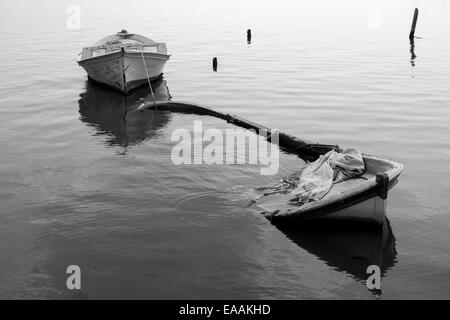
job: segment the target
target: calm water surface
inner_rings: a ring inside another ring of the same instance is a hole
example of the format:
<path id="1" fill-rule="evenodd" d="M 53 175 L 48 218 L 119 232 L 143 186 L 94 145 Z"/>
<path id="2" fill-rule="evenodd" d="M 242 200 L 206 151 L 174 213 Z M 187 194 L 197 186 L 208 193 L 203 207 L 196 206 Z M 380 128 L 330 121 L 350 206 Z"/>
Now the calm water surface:
<path id="1" fill-rule="evenodd" d="M 450 298 L 450 275 L 450 131 L 450 9 L 447 1 L 188 1 L 58 1 L 5 0 L 0 2 L 0 39 L 4 45 L 0 53 L 0 150 L 0 298 L 238 298 L 279 298 L 298 299 L 321 298 Z M 401 161 L 406 167 L 388 202 L 389 223 L 382 234 L 342 230 L 315 231 L 283 230 L 270 225 L 257 211 L 243 207 L 251 188 L 277 179 L 297 169 L 304 162 L 295 156 L 283 154 L 277 176 L 261 177 L 258 166 L 176 166 L 170 161 L 171 133 L 180 127 L 193 131 L 193 120 L 203 120 L 204 127 L 225 129 L 233 126 L 213 118 L 164 112 L 136 112 L 139 97 L 149 97 L 146 88 L 125 99 L 122 95 L 87 82 L 86 73 L 74 62 L 80 48 L 123 28 L 166 42 L 172 56 L 165 69 L 164 79 L 155 84 L 156 98 L 189 101 L 204 104 L 313 141 L 356 147 L 364 152 Z M 371 263 L 383 266 L 382 295 L 374 295 L 365 287 L 365 268 Z M 66 290 L 66 268 L 73 263 L 82 268 L 82 291 L 77 293 Z M 81 30 L 67 29 L 67 6 L 74 4 L 81 8 Z M 414 7 L 421 8 L 416 34 L 421 37 L 412 48 L 407 37 Z M 246 44 L 246 28 L 253 29 L 252 44 Z M 212 72 L 211 59 L 218 56 L 218 72 Z"/>

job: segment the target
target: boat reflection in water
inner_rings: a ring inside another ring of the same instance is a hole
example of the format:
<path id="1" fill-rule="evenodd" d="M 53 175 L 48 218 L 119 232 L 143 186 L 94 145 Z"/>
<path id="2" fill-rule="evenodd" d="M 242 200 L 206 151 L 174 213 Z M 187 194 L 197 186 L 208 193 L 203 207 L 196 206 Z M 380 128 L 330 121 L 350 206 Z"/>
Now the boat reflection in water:
<path id="1" fill-rule="evenodd" d="M 314 255 L 331 267 L 339 271 L 346 272 L 365 284 L 368 277 L 374 273 L 367 274 L 367 268 L 371 265 L 379 266 L 382 278 L 397 262 L 396 258 L 395 239 L 389 222 L 387 218 L 381 229 L 371 229 L 367 228 L 363 225 L 338 223 L 337 222 L 308 224 L 303 227 L 285 224 L 275 226 L 281 231 L 291 240 L 296 244 L 310 253 Z M 369 290 L 376 295 L 381 295 L 381 290 Z"/>
<path id="2" fill-rule="evenodd" d="M 138 89 L 126 96 L 119 92 L 102 85 L 97 84 L 92 81 L 86 81 L 86 91 L 80 95 L 79 106 L 80 120 L 90 126 L 94 127 L 98 134 L 107 135 L 105 143 L 109 146 L 117 146 L 126 147 L 135 145 L 156 135 L 160 129 L 164 128 L 170 120 L 170 113 L 165 111 L 139 112 L 135 110 L 143 103 L 139 100 L 153 101 L 148 85 Z M 170 101 L 171 97 L 168 88 L 164 79 L 161 77 L 151 83 L 156 101 Z"/>

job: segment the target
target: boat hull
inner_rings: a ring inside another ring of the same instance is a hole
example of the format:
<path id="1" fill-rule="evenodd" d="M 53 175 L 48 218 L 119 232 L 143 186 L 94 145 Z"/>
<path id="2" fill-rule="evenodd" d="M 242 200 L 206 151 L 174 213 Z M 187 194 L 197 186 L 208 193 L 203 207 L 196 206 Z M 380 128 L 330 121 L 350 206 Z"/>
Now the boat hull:
<path id="1" fill-rule="evenodd" d="M 370 196 L 361 192 L 352 199 L 344 199 L 340 202 L 331 203 L 329 206 L 320 208 L 314 210 L 306 211 L 301 214 L 277 215 L 276 210 L 270 209 L 267 211 L 268 207 L 263 204 L 259 206 L 263 211 L 264 216 L 270 220 L 274 224 L 289 224 L 299 222 L 303 224 L 308 223 L 324 222 L 343 221 L 370 224 L 380 226 L 384 223 L 386 216 L 387 198 L 383 198 L 378 195 Z"/>
<path id="2" fill-rule="evenodd" d="M 317 218 L 322 220 L 351 221 L 365 223 L 369 223 L 377 225 L 383 225 L 385 219 L 386 213 L 387 199 L 383 199 L 378 196 L 374 197 L 355 204 L 346 208 L 336 211 L 324 216 Z"/>
<path id="3" fill-rule="evenodd" d="M 148 52 L 143 53 L 134 51 L 118 51 L 115 52 L 78 61 L 79 65 L 85 69 L 89 78 L 95 81 L 109 86 L 126 94 L 139 87 L 161 76 L 166 62 L 170 55 Z"/>

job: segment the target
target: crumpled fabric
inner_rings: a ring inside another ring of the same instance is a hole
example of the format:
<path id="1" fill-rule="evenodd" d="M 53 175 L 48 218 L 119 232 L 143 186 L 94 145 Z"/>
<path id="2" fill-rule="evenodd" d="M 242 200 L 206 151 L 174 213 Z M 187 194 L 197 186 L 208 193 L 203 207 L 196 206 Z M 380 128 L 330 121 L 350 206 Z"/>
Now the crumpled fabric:
<path id="1" fill-rule="evenodd" d="M 261 192 L 255 199 L 251 200 L 248 206 L 254 204 L 260 199 L 266 196 L 277 194 L 285 194 L 290 198 L 290 202 L 296 202 L 300 205 L 310 202 L 322 199 L 331 189 L 334 184 L 348 179 L 357 177 L 363 174 L 365 170 L 363 158 L 361 153 L 354 149 L 348 148 L 341 152 L 337 152 L 333 150 L 321 156 L 315 161 L 306 165 L 300 172 L 292 175 L 288 178 L 283 178 L 277 183 L 273 185 L 260 187 L 254 190 Z"/>
<path id="2" fill-rule="evenodd" d="M 352 148 L 344 149 L 341 154 L 333 150 L 321 156 L 315 161 L 307 165 L 301 172 L 298 178 L 298 183 L 296 187 L 289 193 L 298 198 L 299 203 L 301 204 L 322 199 L 331 189 L 334 183 L 342 181 L 362 175 L 365 169 L 363 158 L 361 153 Z"/>

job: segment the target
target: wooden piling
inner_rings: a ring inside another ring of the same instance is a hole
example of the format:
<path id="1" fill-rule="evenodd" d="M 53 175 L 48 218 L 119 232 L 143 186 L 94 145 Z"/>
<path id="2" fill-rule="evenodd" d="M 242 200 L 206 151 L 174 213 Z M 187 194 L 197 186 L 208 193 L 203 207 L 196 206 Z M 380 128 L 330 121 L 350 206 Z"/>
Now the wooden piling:
<path id="1" fill-rule="evenodd" d="M 250 45 L 252 36 L 251 32 L 251 29 L 248 29 L 247 32 L 247 43 L 249 43 Z"/>
<path id="2" fill-rule="evenodd" d="M 413 20 L 410 33 L 409 35 L 409 39 L 412 40 L 414 39 L 414 37 L 416 26 L 417 21 L 418 17 L 418 8 L 415 8 Z"/>
<path id="3" fill-rule="evenodd" d="M 213 66 L 213 71 L 216 72 L 217 70 L 218 61 L 217 63 L 217 57 L 214 57 L 212 62 Z"/>

